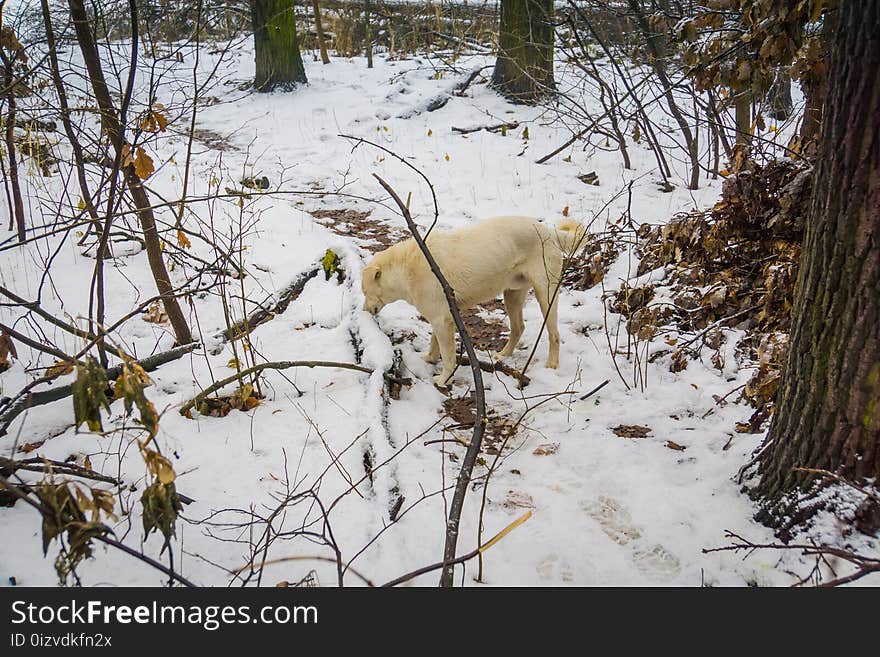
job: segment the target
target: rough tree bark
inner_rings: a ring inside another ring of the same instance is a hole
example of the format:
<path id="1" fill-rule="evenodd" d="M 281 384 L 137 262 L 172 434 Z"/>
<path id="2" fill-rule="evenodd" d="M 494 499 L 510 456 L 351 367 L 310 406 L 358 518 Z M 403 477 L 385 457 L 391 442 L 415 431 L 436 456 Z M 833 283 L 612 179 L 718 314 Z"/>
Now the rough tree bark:
<path id="1" fill-rule="evenodd" d="M 266 92 L 278 89 L 287 90 L 307 81 L 298 43 L 293 0 L 251 0 L 252 17 L 255 51 L 255 75 L 254 86 L 258 91 Z"/>
<path id="2" fill-rule="evenodd" d="M 754 491 L 768 503 L 758 518 L 775 525 L 782 515 L 794 511 L 790 494 L 809 487 L 816 475 L 792 470 L 797 466 L 830 470 L 850 479 L 880 478 L 880 78 L 876 75 L 880 67 L 880 3 L 855 0 L 841 4 L 830 46 L 827 101 L 821 131 L 820 153 L 814 172 L 814 186 L 795 298 L 791 342 L 775 412 L 760 461 L 760 482 Z"/>
<path id="3" fill-rule="evenodd" d="M 491 84 L 508 98 L 519 103 L 533 103 L 550 93 L 555 87 L 553 68 L 554 34 L 553 19 L 553 0 L 502 0 L 499 33 L 499 49 Z"/>
<path id="4" fill-rule="evenodd" d="M 373 59 L 372 57 L 373 51 L 371 25 L 371 13 L 370 0 L 365 0 L 364 5 L 365 54 L 368 68 L 373 68 Z"/>

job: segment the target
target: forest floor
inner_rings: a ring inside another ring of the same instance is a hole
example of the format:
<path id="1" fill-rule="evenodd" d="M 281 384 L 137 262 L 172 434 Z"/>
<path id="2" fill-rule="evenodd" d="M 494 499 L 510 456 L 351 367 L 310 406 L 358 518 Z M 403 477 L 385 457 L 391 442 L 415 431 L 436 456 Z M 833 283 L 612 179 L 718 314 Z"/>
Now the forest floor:
<path id="1" fill-rule="evenodd" d="M 185 312 L 206 347 L 155 371 L 147 395 L 162 415 L 157 441 L 178 472 L 177 489 L 190 498 L 172 543 L 176 569 L 200 585 L 226 585 L 258 550 L 266 517 L 291 493 L 313 489 L 323 504 L 343 561 L 377 584 L 442 558 L 447 506 L 466 442 L 470 369 L 459 367 L 447 396 L 432 384 L 433 367 L 423 361 L 430 328 L 406 302 L 391 304 L 375 318 L 361 311 L 360 270 L 375 250 L 408 234 L 404 223 L 371 174 L 378 174 L 406 198 L 423 229 L 433 222 L 432 193 L 416 173 L 387 152 L 341 135 L 370 140 L 406 159 L 430 179 L 437 197 L 440 229 L 460 227 L 497 214 L 534 215 L 552 224 L 567 216 L 584 221 L 593 235 L 620 234 L 624 223 L 662 225 L 681 212 L 712 206 L 720 195 L 720 180 L 702 180 L 700 190 L 687 190 L 681 153 L 672 155 L 674 191 L 661 191 L 653 156 L 644 144 L 629 143 L 633 169 L 624 169 L 618 151 L 579 143 L 540 166 L 534 161 L 566 141 L 571 133 L 553 108 L 511 105 L 478 78 L 460 96 L 449 93 L 477 67 L 490 76 L 492 60 L 482 55 L 459 59 L 453 72 L 426 57 L 393 60 L 377 54 L 373 70 L 360 58 L 306 63 L 309 84 L 287 93 L 256 94 L 243 86 L 253 75 L 252 52 L 236 49 L 220 63 L 220 81 L 205 91 L 197 117 L 189 194 L 242 190 L 243 177 L 268 177 L 269 191 L 190 207 L 183 225 L 240 246 L 246 276 L 226 279 L 234 317 L 251 312 L 319 263 L 328 248 L 338 254 L 345 278 L 313 277 L 284 313 L 261 325 L 249 337 L 256 360 L 360 361 L 376 374 L 321 368 L 266 372 L 259 406 L 220 417 L 178 414 L 180 406 L 214 381 L 234 373 L 230 365 L 245 358 L 241 346 L 215 337 L 226 328 L 222 304 L 213 293 L 194 298 Z M 481 457 L 462 517 L 459 554 L 476 548 L 482 502 L 483 542 L 528 511 L 532 516 L 484 554 L 482 582 L 488 585 L 791 585 L 809 573 L 816 561 L 793 551 L 703 553 L 703 549 L 728 545 L 728 530 L 760 544 L 774 541 L 772 531 L 752 520 L 757 509 L 737 478 L 764 436 L 734 430 L 754 412 L 746 403 L 716 403 L 749 380 L 756 366 L 735 353 L 736 329 L 726 329 L 720 369 L 707 355 L 672 373 L 668 356 L 648 357 L 663 345 L 631 344 L 620 316 L 607 312 L 602 295 L 635 278 L 639 259 L 626 241 L 599 284 L 584 290 L 564 288 L 559 296 L 560 369 L 545 370 L 546 338 L 540 339 L 524 390 L 506 373 L 485 374 L 491 437 Z M 120 514 L 116 535 L 166 563 L 157 535 L 143 541 L 138 501 L 145 474 L 120 400 L 113 403 L 102 434 L 74 430 L 70 400 L 37 408 L 18 419 L 0 443 L 3 455 L 27 445 L 32 454 L 84 464 L 125 481 L 130 514 Z M 87 316 L 93 260 L 70 238 L 61 237 L 4 254 L 1 284 L 73 319 Z M 334 557 L 330 549 L 295 534 L 303 525 L 322 533 L 321 510 L 306 500 L 277 515 L 272 529 L 281 534 L 259 559 L 296 559 L 266 566 L 261 583 L 312 581 L 324 586 L 337 583 L 334 564 L 300 557 Z M 12 577 L 21 585 L 52 585 L 54 545 L 43 559 L 39 517 L 29 506 L 0 509 L 4 540 L 0 542 L 0 583 Z M 143 251 L 122 245 L 107 263 L 108 319 L 122 316 L 154 290 Z M 100 547 L 79 572 L 85 585 L 161 585 L 163 575 L 115 551 Z M 179 198 L 187 148 L 185 116 L 152 149 L 157 171 L 147 181 L 156 198 Z M 123 325 L 116 340 L 140 357 L 171 348 L 175 339 L 166 323 L 137 318 Z M 849 535 L 831 516 L 820 516 L 810 531 L 813 539 L 879 554 L 878 541 Z M 17 390 L 52 361 L 21 348 L 20 360 L 2 376 L 3 395 Z M 488 304 L 469 320 L 486 349 L 505 334 L 499 304 Z M 525 305 L 525 344 L 508 363 L 522 369 L 541 328 L 540 310 L 531 296 Z M 179 81 L 156 100 L 170 106 L 192 75 L 192 52 L 168 68 L 167 79 Z M 412 384 L 389 397 L 381 375 L 396 359 Z M 70 354 L 78 342 L 47 325 L 40 328 Z M 193 236 L 188 251 L 210 262 L 216 249 Z M 478 569 L 475 561 L 458 570 L 457 581 L 474 587 Z M 573 71 L 559 64 L 559 87 L 578 93 Z M 219 57 L 205 48 L 199 66 L 204 76 Z M 36 194 L 51 194 L 53 183 L 30 180 Z M 412 580 L 412 585 L 436 585 L 437 572 Z M 172 272 L 178 284 L 191 272 L 181 265 Z M 578 398 L 608 379 L 608 384 L 586 401 Z M 638 282 L 658 281 L 662 272 L 646 272 Z M 439 95 L 448 101 L 437 110 L 427 109 Z M 587 184 L 578 177 L 595 172 L 598 184 Z M 503 131 L 467 128 L 516 124 Z M 12 310 L 0 308 L 4 321 L 15 318 Z M 348 571 L 346 585 L 363 583 Z"/>

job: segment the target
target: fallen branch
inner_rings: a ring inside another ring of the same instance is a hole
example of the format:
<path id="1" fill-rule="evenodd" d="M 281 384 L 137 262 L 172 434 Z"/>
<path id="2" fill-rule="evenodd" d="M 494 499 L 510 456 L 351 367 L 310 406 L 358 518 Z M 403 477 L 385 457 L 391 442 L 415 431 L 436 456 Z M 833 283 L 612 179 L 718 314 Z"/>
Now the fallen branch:
<path id="1" fill-rule="evenodd" d="M 485 69 L 493 67 L 494 63 L 489 65 L 481 66 L 474 69 L 465 80 L 456 85 L 453 90 L 453 94 L 460 97 L 464 95 L 464 93 L 473 82 Z"/>
<path id="2" fill-rule="evenodd" d="M 89 331 L 82 330 L 55 317 L 50 313 L 45 310 L 36 302 L 30 302 L 4 287 L 0 286 L 0 293 L 19 305 L 38 315 L 54 325 L 78 337 L 93 341 L 97 341 L 99 338 Z M 129 357 L 118 349 L 106 343 L 106 336 L 104 339 L 104 347 L 106 350 L 120 358 Z"/>
<path id="3" fill-rule="evenodd" d="M 729 551 L 736 552 L 746 550 L 750 553 L 760 549 L 785 550 L 802 550 L 801 554 L 805 556 L 833 556 L 852 564 L 858 569 L 853 573 L 817 585 L 818 588 L 831 588 L 860 579 L 865 576 L 875 572 L 880 572 L 880 559 L 864 556 L 851 551 L 830 546 L 799 544 L 783 544 L 777 543 L 757 544 L 728 530 L 725 537 L 740 541 L 729 546 L 714 548 L 703 548 L 702 553 Z"/>
<path id="4" fill-rule="evenodd" d="M 72 395 L 73 387 L 72 383 L 43 391 L 20 393 L 7 404 L 0 412 L 0 436 L 5 435 L 10 425 L 18 415 L 30 408 L 47 404 L 63 399 Z M 193 342 L 134 362 L 148 372 L 152 371 L 164 364 L 178 359 L 201 346 L 201 342 Z M 108 380 L 114 380 L 122 374 L 122 364 L 107 369 Z"/>
<path id="5" fill-rule="evenodd" d="M 605 381 L 597 386 L 593 389 L 587 393 L 578 398 L 582 401 L 587 399 L 599 391 L 611 382 L 609 380 L 605 380 Z"/>
<path id="6" fill-rule="evenodd" d="M 453 126 L 451 129 L 452 131 L 463 135 L 485 130 L 489 132 L 495 132 L 503 129 L 512 130 L 519 127 L 519 122 L 506 122 L 501 124 L 479 126 L 464 128 L 460 128 Z"/>
<path id="7" fill-rule="evenodd" d="M 501 372 L 517 380 L 520 384 L 520 388 L 526 387 L 530 382 L 530 378 L 514 368 L 500 361 L 490 362 L 477 360 L 478 365 L 481 370 L 490 373 Z M 460 356 L 457 361 L 459 365 L 466 366 L 470 366 L 470 359 L 466 356 Z"/>
<path id="8" fill-rule="evenodd" d="M 73 476 L 118 485 L 123 484 L 121 480 L 98 473 L 78 465 L 39 457 L 17 460 L 0 457 L 0 475 L 7 477 L 18 470 L 43 473 L 49 471 L 54 474 Z"/>
<path id="9" fill-rule="evenodd" d="M 49 354 L 53 356 L 61 362 L 71 363 L 75 362 L 73 358 L 50 345 L 43 344 L 24 335 L 16 331 L 7 325 L 0 323 L 0 330 L 1 330 L 19 342 L 37 351 Z"/>
<path id="10" fill-rule="evenodd" d="M 179 411 L 181 415 L 187 415 L 193 407 L 199 404 L 210 395 L 229 384 L 242 379 L 252 374 L 257 374 L 267 369 L 280 370 L 302 367 L 311 368 L 320 367 L 346 369 L 372 374 L 375 370 L 368 367 L 351 363 L 324 361 L 279 361 L 262 363 L 240 371 L 213 384 L 199 393 L 195 397 L 184 404 Z M 404 385 L 412 385 L 412 379 L 400 379 L 384 372 L 384 376 L 387 380 Z"/>

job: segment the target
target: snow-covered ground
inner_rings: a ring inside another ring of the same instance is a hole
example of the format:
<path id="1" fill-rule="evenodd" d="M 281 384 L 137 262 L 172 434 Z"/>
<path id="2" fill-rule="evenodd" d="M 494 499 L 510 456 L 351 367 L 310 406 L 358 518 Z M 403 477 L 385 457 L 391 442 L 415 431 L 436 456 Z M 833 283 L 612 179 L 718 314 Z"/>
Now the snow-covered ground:
<path id="1" fill-rule="evenodd" d="M 179 406 L 213 381 L 231 374 L 232 346 L 212 337 L 225 326 L 221 304 L 213 294 L 194 299 L 185 312 L 207 347 L 155 371 L 147 395 L 162 415 L 157 442 L 174 463 L 178 490 L 196 501 L 185 507 L 174 544 L 175 568 L 200 585 L 226 585 L 251 556 L 247 541 L 259 539 L 263 526 L 245 527 L 247 509 L 267 517 L 282 496 L 316 483 L 344 562 L 378 584 L 442 558 L 445 517 L 464 447 L 443 441 L 443 394 L 431 384 L 432 367 L 422 361 L 430 329 L 403 301 L 384 308 L 377 320 L 361 311 L 360 269 L 370 255 L 361 239 L 329 230 L 309 212 L 345 208 L 372 212 L 368 220 L 402 231 L 406 226 L 371 174 L 379 174 L 406 197 L 422 227 L 434 218 L 430 190 L 412 170 L 376 148 L 339 136 L 363 137 L 399 154 L 429 177 L 438 198 L 441 229 L 462 226 L 496 214 L 533 214 L 553 224 L 567 213 L 601 232 L 630 205 L 634 222 L 662 223 L 680 211 L 711 205 L 719 194 L 716 181 L 689 192 L 679 162 L 673 193 L 660 192 L 651 153 L 644 145 L 629 144 L 634 168 L 623 170 L 619 153 L 576 146 L 540 166 L 534 162 L 571 136 L 547 109 L 511 105 L 479 81 L 435 111 L 426 111 L 427 103 L 491 60 L 482 56 L 458 61 L 459 71 L 436 75 L 435 63 L 424 57 L 395 61 L 376 55 L 373 70 L 361 59 L 335 59 L 325 67 L 306 57 L 309 84 L 289 93 L 256 94 L 236 85 L 253 77 L 252 52 L 238 47 L 220 66 L 223 83 L 212 86 L 198 116 L 189 193 L 197 195 L 237 185 L 243 175 L 267 176 L 274 188 L 310 193 L 260 195 L 239 207 L 235 200 L 191 205 L 185 226 L 236 236 L 240 220 L 251 227 L 241 236 L 247 278 L 227 281 L 234 295 L 244 289 L 249 311 L 315 265 L 329 247 L 339 254 L 348 277 L 341 283 L 314 277 L 285 313 L 259 327 L 251 337 L 258 360 L 355 361 L 352 334 L 361 337 L 364 364 L 384 371 L 398 347 L 413 385 L 383 408 L 381 376 L 334 369 L 296 369 L 265 374 L 263 403 L 248 412 L 232 411 L 227 417 L 180 416 Z M 512 420 L 556 392 L 586 393 L 607 378 L 611 382 L 586 402 L 564 394 L 527 413 L 487 486 L 484 541 L 530 509 L 533 516 L 485 553 L 483 580 L 487 585 L 789 585 L 813 565 L 795 553 L 703 554 L 702 549 L 726 545 L 725 529 L 762 543 L 772 541 L 771 531 L 751 520 L 756 508 L 735 479 L 762 437 L 733 432 L 752 412 L 746 405 L 716 406 L 714 399 L 745 383 L 752 372 L 729 359 L 724 372 L 698 361 L 676 374 L 661 360 L 647 365 L 647 388 L 626 389 L 612 361 L 604 327 L 602 285 L 587 291 L 563 290 L 560 298 L 561 364 L 555 371 L 542 368 L 547 339 L 541 340 L 523 392 L 505 375 L 485 375 L 489 407 Z M 142 489 L 145 469 L 130 432 L 112 431 L 132 423 L 117 400 L 101 435 L 73 429 L 70 399 L 22 415 L 0 442 L 0 453 L 11 457 L 14 444 L 46 440 L 34 453 L 62 461 L 69 456 Z M 70 235 L 2 253 L 0 284 L 78 322 L 87 314 L 93 264 Z M 0 510 L 0 582 L 13 577 L 22 585 L 52 585 L 55 546 L 41 559 L 40 516 L 22 503 Z M 320 585 L 336 584 L 335 565 L 311 557 L 334 557 L 330 549 L 312 541 L 279 537 L 262 558 L 309 557 L 266 566 L 263 584 L 299 580 L 314 568 Z M 155 293 L 144 252 L 106 262 L 107 318 L 112 322 Z M 79 570 L 85 585 L 161 585 L 166 577 L 118 552 L 101 547 Z M 165 200 L 179 197 L 186 153 L 185 134 L 148 145 L 158 169 L 147 184 Z M 117 341 L 139 357 L 167 349 L 175 342 L 169 328 L 136 318 L 123 326 Z M 159 536 L 143 542 L 137 491 L 128 497 L 135 516 L 121 515 L 116 535 L 161 560 Z M 12 394 L 32 378 L 26 370 L 52 362 L 19 346 L 20 360 L 1 377 L 3 395 Z M 462 519 L 459 554 L 475 549 L 482 488 L 470 490 Z M 277 532 L 300 529 L 306 516 L 320 534 L 319 508 L 303 502 L 273 520 Z M 635 271 L 635 258 L 624 252 L 604 279 L 611 290 Z M 536 301 L 527 301 L 525 342 L 532 346 L 542 322 Z M 69 354 L 81 346 L 74 337 L 41 323 L 47 337 Z M 463 136 L 451 130 L 514 121 L 520 124 L 505 135 L 480 130 Z M 651 427 L 646 438 L 619 438 L 610 428 L 623 424 Z M 461 396 L 471 388 L 469 370 L 460 367 L 450 395 Z M 168 76 L 190 80 L 193 57 L 190 51 Z M 56 183 L 30 177 L 34 193 L 50 195 Z M 456 580 L 473 587 L 477 567 L 472 561 Z M 213 260 L 210 245 L 193 238 L 192 253 Z M 364 474 L 364 453 L 372 454 L 373 477 L 350 489 Z M 205 76 L 219 55 L 201 52 L 200 71 Z M 577 176 L 596 171 L 600 185 L 584 185 Z M 388 519 L 399 494 L 405 498 L 396 523 Z M 474 475 L 482 476 L 495 456 L 485 454 Z M 618 356 L 624 379 L 632 382 L 632 366 Z M 536 447 L 558 442 L 556 453 L 534 454 Z M 158 102 L 172 106 L 178 99 L 160 89 Z M 512 363 L 522 367 L 530 349 L 520 349 Z M 436 571 L 410 584 L 435 585 Z M 16 311 L 2 307 L 0 317 L 13 322 Z M 188 273 L 177 267 L 172 274 L 179 285 Z M 633 180 L 632 197 L 619 193 Z M 345 585 L 362 583 L 349 572 Z M 188 116 L 174 126 L 185 132 Z M 836 540 L 831 523 L 824 538 Z M 50 258 L 49 276 L 39 275 Z"/>

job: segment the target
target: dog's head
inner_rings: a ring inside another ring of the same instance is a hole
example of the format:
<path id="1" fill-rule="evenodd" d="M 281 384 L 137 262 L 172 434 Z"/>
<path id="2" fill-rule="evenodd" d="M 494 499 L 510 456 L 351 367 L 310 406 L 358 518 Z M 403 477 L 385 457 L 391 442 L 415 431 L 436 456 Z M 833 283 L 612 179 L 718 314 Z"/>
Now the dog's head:
<path id="1" fill-rule="evenodd" d="M 388 303 L 386 296 L 383 292 L 382 270 L 378 264 L 372 263 L 362 270 L 362 288 L 365 298 L 363 310 L 375 315 Z"/>

